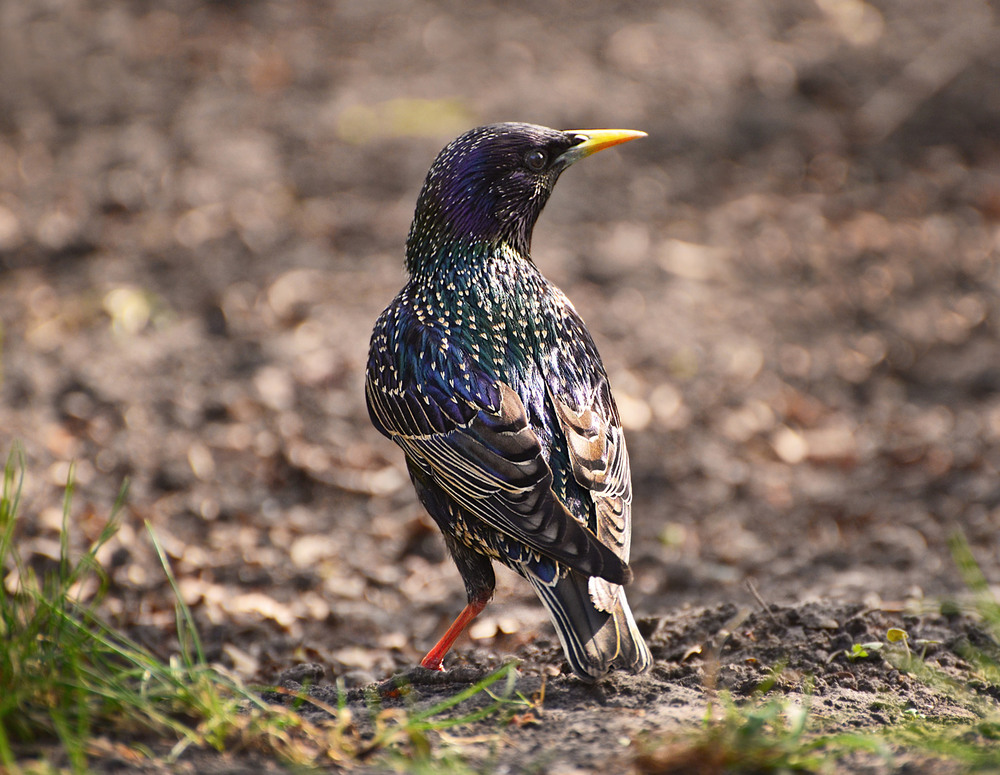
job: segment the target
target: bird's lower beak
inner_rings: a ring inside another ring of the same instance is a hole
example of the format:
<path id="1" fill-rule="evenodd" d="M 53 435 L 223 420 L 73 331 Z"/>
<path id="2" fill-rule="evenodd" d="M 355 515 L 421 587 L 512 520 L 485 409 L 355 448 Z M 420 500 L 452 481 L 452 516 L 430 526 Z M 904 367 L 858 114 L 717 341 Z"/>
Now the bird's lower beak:
<path id="1" fill-rule="evenodd" d="M 556 162 L 564 168 L 579 160 L 609 147 L 647 136 L 647 132 L 619 129 L 601 129 L 599 130 L 567 130 L 565 134 L 581 139 L 578 143 L 556 158 Z"/>

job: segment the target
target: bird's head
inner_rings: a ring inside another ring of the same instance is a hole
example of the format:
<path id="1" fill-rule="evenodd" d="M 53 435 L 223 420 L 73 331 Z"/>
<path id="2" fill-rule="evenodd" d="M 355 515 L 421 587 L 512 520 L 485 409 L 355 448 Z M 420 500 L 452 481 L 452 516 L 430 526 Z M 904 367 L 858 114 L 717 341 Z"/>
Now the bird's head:
<path id="1" fill-rule="evenodd" d="M 605 148 L 645 136 L 644 132 L 628 130 L 579 130 L 561 131 L 525 123 L 501 123 L 478 127 L 460 136 L 441 151 L 430 169 L 419 197 L 408 243 L 408 265 L 420 260 L 410 252 L 427 249 L 429 241 L 448 240 L 503 241 L 527 256 L 533 227 L 561 172 L 574 162 Z"/>

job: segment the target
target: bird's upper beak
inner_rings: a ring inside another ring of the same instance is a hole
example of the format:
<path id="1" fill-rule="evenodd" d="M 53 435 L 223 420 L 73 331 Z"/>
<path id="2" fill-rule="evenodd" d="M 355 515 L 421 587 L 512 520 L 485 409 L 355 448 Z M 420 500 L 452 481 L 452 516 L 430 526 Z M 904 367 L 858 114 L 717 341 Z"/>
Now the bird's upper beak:
<path id="1" fill-rule="evenodd" d="M 598 130 L 568 130 L 564 133 L 582 140 L 557 157 L 556 161 L 559 166 L 564 168 L 579 160 L 609 147 L 647 136 L 646 132 L 634 130 L 616 129 L 602 129 Z"/>

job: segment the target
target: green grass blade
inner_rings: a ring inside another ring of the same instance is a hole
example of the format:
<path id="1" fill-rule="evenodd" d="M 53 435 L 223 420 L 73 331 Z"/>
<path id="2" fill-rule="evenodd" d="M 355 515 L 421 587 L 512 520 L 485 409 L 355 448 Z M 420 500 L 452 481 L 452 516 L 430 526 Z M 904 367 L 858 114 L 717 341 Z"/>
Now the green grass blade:
<path id="1" fill-rule="evenodd" d="M 0 491 L 0 567 L 6 567 L 8 559 L 12 559 L 12 546 L 15 518 L 19 508 L 25 473 L 25 464 L 23 448 L 15 441 L 6 461 L 3 474 L 2 487 Z M 0 600 L 6 594 L 5 589 L 0 584 Z"/>
<path id="2" fill-rule="evenodd" d="M 180 591 L 178 583 L 166 554 L 151 525 L 147 519 L 144 524 L 175 597 L 177 612 L 177 621 L 178 637 L 180 641 L 182 657 L 190 668 L 196 664 L 205 665 L 206 661 L 202 644 L 190 609 L 184 601 Z M 193 647 L 194 657 L 192 660 L 191 651 Z"/>
<path id="3" fill-rule="evenodd" d="M 516 668 L 518 663 L 512 660 L 476 683 L 464 689 L 452 697 L 446 699 L 425 710 L 414 713 L 411 717 L 411 721 L 420 722 L 440 714 L 480 693 L 498 681 L 507 678 Z"/>
<path id="4" fill-rule="evenodd" d="M 960 574 L 965 584 L 973 594 L 977 611 L 981 616 L 995 637 L 1000 639 L 1000 602 L 991 591 L 989 583 L 982 571 L 972 552 L 971 548 L 963 533 L 959 532 L 954 533 L 949 540 L 949 547 Z"/>
<path id="5" fill-rule="evenodd" d="M 75 487 L 75 462 L 71 462 L 69 468 L 64 492 L 62 510 L 62 527 L 60 535 L 59 579 L 63 581 L 69 581 L 72 577 L 69 539 L 70 535 L 69 524 L 71 505 Z"/>

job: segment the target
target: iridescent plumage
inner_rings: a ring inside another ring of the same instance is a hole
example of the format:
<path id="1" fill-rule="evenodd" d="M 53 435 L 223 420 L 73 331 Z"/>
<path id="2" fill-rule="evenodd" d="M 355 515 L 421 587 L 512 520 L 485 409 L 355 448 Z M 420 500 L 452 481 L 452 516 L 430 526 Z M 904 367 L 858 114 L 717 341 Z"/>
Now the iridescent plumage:
<path id="1" fill-rule="evenodd" d="M 652 660 L 629 610 L 622 585 L 632 579 L 628 564 L 631 529 L 631 488 L 628 454 L 606 373 L 589 331 L 567 298 L 541 275 L 529 256 L 532 228 L 561 172 L 573 162 L 603 148 L 644 135 L 623 130 L 561 131 L 512 122 L 477 128 L 454 140 L 436 157 L 420 194 L 405 251 L 410 280 L 376 322 L 369 354 L 366 395 L 373 424 L 404 450 L 410 474 L 422 503 L 437 523 L 465 582 L 469 605 L 421 664 L 436 668 L 456 637 L 492 597 L 495 585 L 492 561 L 501 562 L 529 580 L 548 609 L 570 665 L 580 677 L 593 681 L 615 664 L 637 672 L 646 669 Z"/>

